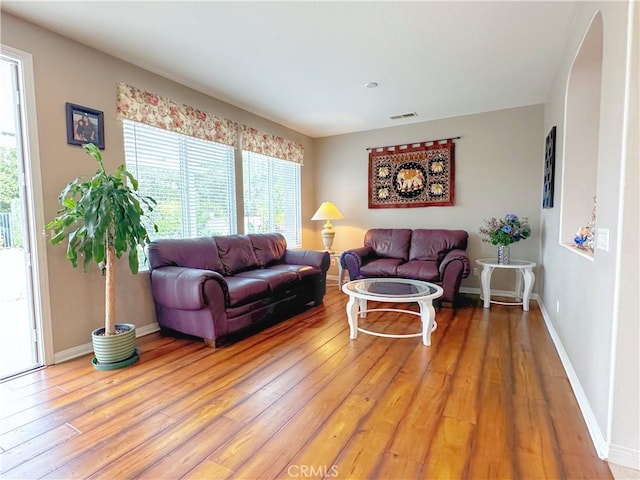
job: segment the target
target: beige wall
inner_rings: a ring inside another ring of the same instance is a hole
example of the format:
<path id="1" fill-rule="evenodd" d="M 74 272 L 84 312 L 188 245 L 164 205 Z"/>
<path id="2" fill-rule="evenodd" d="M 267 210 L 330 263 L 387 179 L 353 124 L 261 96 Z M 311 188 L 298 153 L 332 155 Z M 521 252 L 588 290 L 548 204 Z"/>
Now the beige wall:
<path id="1" fill-rule="evenodd" d="M 640 98 L 640 6 L 636 2 L 633 14 L 633 36 L 631 46 L 628 92 L 628 120 L 626 129 L 628 133 L 625 156 L 624 174 L 621 187 L 622 197 L 620 270 L 618 274 L 618 283 L 620 287 L 619 305 L 617 315 L 617 334 L 615 339 L 614 378 L 612 393 L 611 444 L 610 458 L 617 463 L 622 463 L 640 470 L 640 320 L 640 217 L 639 213 L 640 201 L 640 123 L 639 118 Z M 625 461 L 627 451 L 635 452 L 635 462 L 630 454 L 629 463 Z"/>
<path id="2" fill-rule="evenodd" d="M 633 100 L 625 100 L 628 2 L 581 2 L 577 8 L 575 21 L 568 33 L 568 42 L 558 74 L 545 105 L 544 131 L 557 124 L 557 148 L 556 171 L 563 172 L 565 128 L 564 124 L 566 87 L 570 69 L 581 42 L 594 15 L 600 10 L 603 22 L 603 61 L 597 165 L 597 228 L 609 229 L 610 235 L 609 251 L 597 248 L 591 260 L 559 245 L 560 207 L 542 211 L 541 218 L 543 235 L 541 239 L 543 269 L 541 279 L 542 304 L 563 346 L 574 372 L 575 388 L 588 424 L 601 452 L 606 451 L 608 444 L 638 458 L 639 453 L 638 368 L 638 243 L 637 112 L 634 124 L 625 129 L 624 120 L 625 103 L 637 109 L 637 71 L 635 75 L 635 96 Z M 635 154 L 630 152 L 627 165 L 623 162 L 625 133 L 635 131 Z M 624 219 L 631 236 L 623 238 Z M 631 248 L 620 249 L 627 240 L 634 243 Z M 556 179 L 556 189 L 562 184 L 562 177 Z M 562 192 L 558 191 L 558 201 L 562 201 Z M 629 336 L 623 339 L 616 332 Z"/>
<path id="3" fill-rule="evenodd" d="M 115 115 L 116 84 L 123 81 L 244 124 L 302 143 L 305 149 L 305 165 L 302 170 L 302 184 L 303 244 L 313 243 L 315 225 L 309 220 L 315 211 L 313 169 L 314 155 L 312 139 L 279 125 L 87 47 L 26 22 L 3 12 L 1 18 L 2 44 L 29 53 L 33 56 L 43 196 L 45 208 L 45 219 L 54 218 L 57 208 L 57 196 L 66 183 L 77 176 L 94 173 L 95 165 L 80 147 L 66 144 L 65 101 L 104 111 L 106 149 L 103 152 L 106 168 L 111 170 L 124 161 L 122 127 Z M 47 246 L 54 352 L 60 352 L 90 342 L 90 332 L 103 324 L 104 294 L 102 277 L 95 268 L 89 275 L 73 269 L 66 259 L 64 248 Z M 148 273 L 131 276 L 125 260 L 118 264 L 116 314 L 118 322 L 129 322 L 141 327 L 155 322 L 155 314 L 150 293 Z M 39 231 L 44 225 L 37 225 Z"/>
<path id="4" fill-rule="evenodd" d="M 500 217 L 510 213 L 529 217 L 533 229 L 532 238 L 511 245 L 511 258 L 523 258 L 539 262 L 539 213 L 542 195 L 542 164 L 544 157 L 544 137 L 542 131 L 543 105 L 536 105 L 473 115 L 456 117 L 427 122 L 318 139 L 316 143 L 315 177 L 316 181 L 316 203 L 330 199 L 340 208 L 346 219 L 333 222 L 336 228 L 335 250 L 340 250 L 362 246 L 365 231 L 369 228 L 441 228 L 466 230 L 470 236 L 468 251 L 472 261 L 479 258 L 496 256 L 496 246 L 481 241 L 478 230 L 485 218 Z M 368 183 L 368 148 L 423 141 L 457 136 L 455 154 L 455 206 L 445 207 L 369 209 L 367 201 Z M 492 283 L 493 288 L 513 291 L 513 272 L 495 271 Z M 463 281 L 463 286 L 480 288 L 479 277 L 471 276 Z"/>

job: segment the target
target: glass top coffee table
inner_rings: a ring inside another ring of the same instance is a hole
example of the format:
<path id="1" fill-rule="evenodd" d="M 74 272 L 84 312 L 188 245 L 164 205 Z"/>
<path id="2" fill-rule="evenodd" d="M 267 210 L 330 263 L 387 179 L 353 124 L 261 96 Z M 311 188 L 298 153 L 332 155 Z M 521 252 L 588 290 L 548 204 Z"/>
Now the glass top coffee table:
<path id="1" fill-rule="evenodd" d="M 343 285 L 342 289 L 349 297 L 346 309 L 350 330 L 350 339 L 356 339 L 359 332 L 377 336 L 395 338 L 422 337 L 423 344 L 428 347 L 431 343 L 431 332 L 437 328 L 435 320 L 435 311 L 432 301 L 442 296 L 444 290 L 437 285 L 419 280 L 392 278 L 370 278 L 351 281 Z M 376 311 L 395 312 L 415 315 L 420 317 L 422 324 L 421 332 L 409 334 L 390 334 L 371 331 L 358 327 L 358 318 L 365 318 L 367 313 Z M 386 308 L 367 309 L 367 301 L 399 303 L 416 302 L 419 306 L 419 312 L 404 309 Z"/>

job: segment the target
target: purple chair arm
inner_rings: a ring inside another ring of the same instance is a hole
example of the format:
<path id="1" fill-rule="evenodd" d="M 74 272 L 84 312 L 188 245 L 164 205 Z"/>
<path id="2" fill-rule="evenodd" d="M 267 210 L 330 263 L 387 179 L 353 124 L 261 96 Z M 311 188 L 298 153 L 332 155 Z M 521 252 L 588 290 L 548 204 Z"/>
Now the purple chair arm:
<path id="1" fill-rule="evenodd" d="M 459 249 L 449 251 L 439 266 L 439 270 L 442 281 L 442 287 L 444 291 L 442 299 L 453 303 L 458 292 L 462 278 L 468 277 L 470 272 L 470 262 L 466 251 Z"/>
<path id="2" fill-rule="evenodd" d="M 328 271 L 330 264 L 330 257 L 328 252 L 312 250 L 306 250 L 302 249 L 298 250 L 288 249 L 285 252 L 284 263 L 298 265 L 307 265 L 315 267 L 325 272 Z"/>
<path id="3" fill-rule="evenodd" d="M 154 269 L 151 274 L 152 291 L 155 301 L 165 307 L 183 310 L 199 310 L 205 308 L 213 303 L 220 302 L 224 305 L 228 303 L 229 299 L 228 287 L 222 275 L 215 271 L 171 266 Z"/>
<path id="4" fill-rule="evenodd" d="M 340 260 L 342 267 L 348 269 L 350 280 L 355 280 L 361 278 L 360 268 L 365 260 L 373 254 L 373 249 L 369 247 L 359 247 L 359 248 L 348 250 L 343 253 Z"/>

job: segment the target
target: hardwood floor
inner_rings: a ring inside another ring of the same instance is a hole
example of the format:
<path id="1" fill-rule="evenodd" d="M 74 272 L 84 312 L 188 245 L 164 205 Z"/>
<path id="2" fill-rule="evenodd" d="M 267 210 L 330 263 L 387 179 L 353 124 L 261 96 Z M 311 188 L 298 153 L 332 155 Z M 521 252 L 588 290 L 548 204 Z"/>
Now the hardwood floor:
<path id="1" fill-rule="evenodd" d="M 423 347 L 419 338 L 395 339 L 362 335 L 350 342 L 345 311 L 346 297 L 333 286 L 322 305 L 229 346 L 213 350 L 201 342 L 151 335 L 137 340 L 142 360 L 125 370 L 94 371 L 89 356 L 37 371 L 0 384 L 2 419 L 0 425 L 0 475 L 4 478 L 90 478 L 95 479 L 158 478 L 328 478 L 349 479 L 372 478 L 409 479 L 612 478 L 607 464 L 597 458 L 568 381 L 535 302 L 528 314 L 517 308 L 493 305 L 489 311 L 475 305 L 437 309 L 438 328 L 432 335 L 432 347 Z M 398 333 L 418 330 L 416 316 L 370 313 L 371 328 Z"/>

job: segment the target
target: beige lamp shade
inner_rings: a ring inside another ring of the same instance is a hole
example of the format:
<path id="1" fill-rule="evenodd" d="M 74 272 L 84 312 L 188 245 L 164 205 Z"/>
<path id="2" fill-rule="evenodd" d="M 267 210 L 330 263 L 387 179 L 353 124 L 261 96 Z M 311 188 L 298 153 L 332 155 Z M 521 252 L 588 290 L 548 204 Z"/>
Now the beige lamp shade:
<path id="1" fill-rule="evenodd" d="M 334 253 L 332 246 L 335 234 L 331 220 L 337 220 L 345 218 L 333 202 L 323 202 L 312 218 L 312 220 L 327 220 L 323 227 L 322 234 L 323 244 L 327 252 Z"/>

